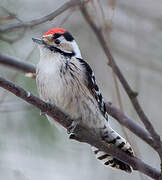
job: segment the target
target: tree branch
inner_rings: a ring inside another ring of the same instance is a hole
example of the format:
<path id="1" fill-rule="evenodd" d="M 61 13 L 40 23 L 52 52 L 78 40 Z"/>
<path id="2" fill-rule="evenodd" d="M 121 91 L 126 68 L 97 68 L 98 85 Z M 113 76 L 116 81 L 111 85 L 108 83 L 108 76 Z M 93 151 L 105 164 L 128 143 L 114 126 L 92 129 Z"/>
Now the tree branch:
<path id="1" fill-rule="evenodd" d="M 109 61 L 109 64 L 113 69 L 126 92 L 132 103 L 132 104 L 145 127 L 151 135 L 154 140 L 153 142 L 153 146 L 154 148 L 158 153 L 160 157 L 160 158 L 162 162 L 162 149 L 160 137 L 156 131 L 148 118 L 144 112 L 141 106 L 138 101 L 137 96 L 139 94 L 132 90 L 132 89 L 125 78 L 120 69 L 116 63 L 113 57 L 107 44 L 103 35 L 100 30 L 97 26 L 88 12 L 86 7 L 84 3 L 80 0 L 77 1 L 80 1 L 80 8 L 83 16 L 94 32 L 104 51 Z"/>
<path id="2" fill-rule="evenodd" d="M 110 103 L 106 103 L 106 109 L 109 115 L 110 115 L 115 119 L 122 125 L 126 127 L 132 132 L 138 136 L 138 137 L 142 139 L 148 144 L 153 147 L 153 141 L 150 135 L 146 130 L 133 120 L 124 114 L 122 111 L 115 107 Z M 0 53 L 0 64 L 11 67 L 12 68 L 16 68 L 14 69 L 20 70 L 24 72 L 31 73 L 35 73 L 36 70 L 35 69 L 34 65 L 30 64 L 26 62 L 20 61 L 11 57 L 4 55 Z"/>
<path id="3" fill-rule="evenodd" d="M 101 140 L 98 136 L 93 133 L 92 133 L 91 129 L 86 129 L 88 128 L 81 126 L 83 125 L 79 125 L 74 129 L 74 134 L 71 138 L 81 142 L 84 142 L 96 147 L 101 150 L 104 151 L 113 156 L 130 165 L 135 170 L 137 170 L 155 179 L 158 179 L 160 175 L 160 172 L 145 163 L 139 159 L 135 157 L 131 157 L 119 149 L 115 147 L 113 146 L 115 145 L 110 145 Z M 0 78 L 0 86 L 7 90 L 11 92 L 22 99 L 38 108 L 42 111 L 46 113 L 67 129 L 70 125 L 73 120 L 59 108 L 43 101 L 29 92 L 25 90 L 19 86 L 1 77 Z"/>
<path id="4" fill-rule="evenodd" d="M 0 53 L 0 64 L 4 64 L 2 65 L 8 66 L 15 69 L 28 73 L 35 73 L 35 68 L 32 64 L 21 61 L 18 60 L 12 57 L 10 57 Z"/>
<path id="5" fill-rule="evenodd" d="M 62 13 L 68 9 L 73 7 L 77 5 L 78 3 L 79 2 L 75 0 L 71 0 L 67 2 L 60 7 L 58 9 L 51 13 L 41 18 L 36 19 L 29 21 L 25 22 L 21 22 L 14 24 L 12 24 L 0 27 L 0 33 L 13 30 L 13 29 L 18 28 L 22 28 L 22 27 L 24 28 L 31 27 L 47 22 L 45 21 L 50 21 L 54 19 L 54 18 Z"/>

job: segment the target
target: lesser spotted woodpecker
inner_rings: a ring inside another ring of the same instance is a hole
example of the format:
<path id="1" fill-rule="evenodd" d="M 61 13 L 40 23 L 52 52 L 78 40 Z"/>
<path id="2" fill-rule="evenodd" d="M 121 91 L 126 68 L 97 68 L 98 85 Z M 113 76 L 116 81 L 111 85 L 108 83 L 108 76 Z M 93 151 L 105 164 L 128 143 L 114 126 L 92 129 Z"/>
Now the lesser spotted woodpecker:
<path id="1" fill-rule="evenodd" d="M 73 37 L 69 32 L 62 28 L 55 28 L 50 30 L 43 35 L 41 39 L 37 39 L 33 38 L 33 41 L 39 44 L 40 54 L 40 60 L 37 66 L 36 77 L 36 81 L 38 90 L 41 98 L 46 101 L 56 105 L 61 108 L 64 112 L 68 113 L 73 119 L 80 119 L 80 123 L 86 126 L 95 130 L 95 133 L 98 133 L 106 143 L 110 143 L 114 145 L 124 151 L 131 156 L 134 156 L 133 151 L 129 143 L 111 128 L 108 122 L 108 115 L 106 111 L 104 100 L 96 82 L 94 74 L 91 68 L 87 62 L 82 58 L 81 53 L 78 46 Z M 119 169 L 127 172 L 131 172 L 132 168 L 127 164 L 119 160 L 104 152 L 100 151 L 97 148 L 93 147 L 92 148 L 97 159 L 101 161 L 104 165 Z"/>

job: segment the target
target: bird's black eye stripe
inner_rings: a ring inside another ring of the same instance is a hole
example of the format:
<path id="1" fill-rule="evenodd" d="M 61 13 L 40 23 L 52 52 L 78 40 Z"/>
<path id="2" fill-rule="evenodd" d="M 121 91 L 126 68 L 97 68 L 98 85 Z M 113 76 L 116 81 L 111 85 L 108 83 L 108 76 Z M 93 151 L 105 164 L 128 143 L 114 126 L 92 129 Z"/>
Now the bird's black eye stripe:
<path id="1" fill-rule="evenodd" d="M 59 38 L 62 34 L 66 40 L 69 41 L 73 41 L 74 39 L 72 35 L 68 32 L 63 33 L 65 34 L 56 33 L 53 35 L 53 39 L 56 39 Z"/>
<path id="2" fill-rule="evenodd" d="M 48 48 L 52 51 L 57 52 L 65 56 L 65 57 L 69 57 L 72 58 L 70 57 L 75 56 L 75 52 L 74 51 L 70 52 L 65 52 L 55 46 L 51 45 L 46 45 L 46 48 Z"/>

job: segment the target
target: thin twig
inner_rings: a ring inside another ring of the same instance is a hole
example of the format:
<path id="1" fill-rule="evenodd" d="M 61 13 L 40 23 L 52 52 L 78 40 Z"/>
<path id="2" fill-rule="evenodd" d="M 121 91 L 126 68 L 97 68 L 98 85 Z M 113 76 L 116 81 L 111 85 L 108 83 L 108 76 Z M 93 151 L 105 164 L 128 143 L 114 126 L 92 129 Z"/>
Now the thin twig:
<path id="1" fill-rule="evenodd" d="M 96 147 L 101 150 L 130 165 L 135 170 L 137 170 L 155 179 L 158 179 L 160 175 L 160 172 L 145 163 L 139 159 L 135 157 L 132 157 L 128 155 L 124 152 L 118 148 L 114 147 L 114 145 L 110 145 L 101 140 L 96 134 L 92 133 L 92 130 L 85 127 L 81 125 L 78 125 L 74 131 L 74 135 L 70 137 L 80 142 L 84 142 Z M 2 87 L 7 90 L 11 92 L 20 98 L 33 105 L 50 116 L 67 129 L 69 127 L 73 120 L 59 108 L 54 105 L 52 105 L 43 101 L 29 92 L 25 90 L 21 87 L 1 77 L 0 78 L 0 87 Z"/>
<path id="2" fill-rule="evenodd" d="M 21 28 L 24 27 L 22 28 L 32 27 L 46 22 L 49 21 L 53 20 L 55 17 L 61 14 L 68 9 L 73 7 L 77 5 L 78 3 L 79 2 L 75 0 L 71 0 L 67 2 L 60 7 L 58 9 L 51 13 L 43 17 L 29 21 L 25 22 L 21 22 L 14 24 L 12 24 L 0 27 L 0 33 L 13 30 L 13 29 L 17 28 Z"/>
<path id="3" fill-rule="evenodd" d="M 0 17 L 0 23 L 2 23 L 9 20 L 15 19 L 16 16 L 14 15 L 8 15 L 4 17 Z"/>
<path id="4" fill-rule="evenodd" d="M 2 23 L 9 20 L 16 19 L 16 15 L 13 13 L 9 12 L 6 8 L 1 6 L 0 9 L 1 9 L 7 13 L 8 15 L 4 17 L 0 17 L 0 23 Z"/>
<path id="5" fill-rule="evenodd" d="M 19 34 L 13 37 L 11 37 L 13 36 L 9 37 L 5 35 L 0 34 L 0 39 L 11 44 L 23 38 L 26 30 L 25 28 L 23 29 L 22 30 L 22 31 L 18 33 Z"/>

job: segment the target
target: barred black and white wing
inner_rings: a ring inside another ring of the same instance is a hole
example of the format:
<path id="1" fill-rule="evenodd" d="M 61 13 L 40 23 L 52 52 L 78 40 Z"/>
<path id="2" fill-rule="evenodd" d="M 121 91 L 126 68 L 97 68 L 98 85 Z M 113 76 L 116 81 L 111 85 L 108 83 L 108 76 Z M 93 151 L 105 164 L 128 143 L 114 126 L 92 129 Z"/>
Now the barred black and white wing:
<path id="1" fill-rule="evenodd" d="M 108 114 L 107 114 L 104 100 L 98 86 L 96 82 L 94 73 L 88 63 L 83 60 L 84 59 L 76 58 L 79 60 L 85 71 L 86 78 L 85 81 L 85 85 L 86 85 L 88 89 L 96 100 L 98 104 L 100 110 L 106 120 L 108 121 Z M 135 156 L 134 155 L 133 151 L 129 143 L 111 128 L 108 124 L 108 123 L 103 127 L 101 129 L 101 134 L 104 141 L 110 144 L 114 144 L 117 148 L 119 148 L 131 156 Z M 93 147 L 92 148 L 92 149 L 97 159 L 101 161 L 105 166 L 109 166 L 115 168 L 128 172 L 132 172 L 132 168 L 128 165 L 125 163 L 121 161 L 102 151 L 99 151 L 97 148 Z"/>
<path id="2" fill-rule="evenodd" d="M 88 63 L 82 59 L 78 58 L 77 59 L 79 60 L 83 67 L 84 67 L 86 76 L 85 83 L 87 86 L 89 90 L 96 100 L 98 104 L 100 110 L 103 115 L 108 122 L 108 115 L 106 111 L 106 108 L 104 100 L 102 95 L 96 82 L 95 76 L 94 73 Z"/>

